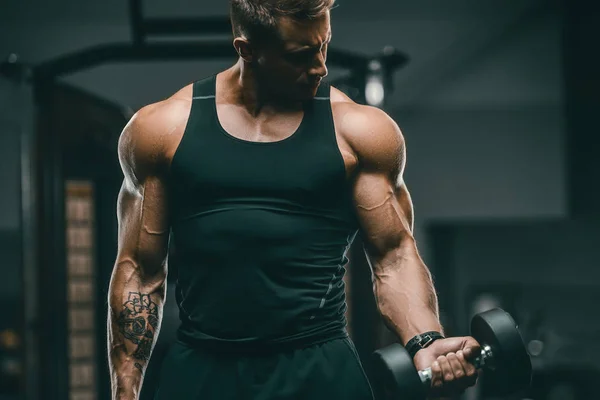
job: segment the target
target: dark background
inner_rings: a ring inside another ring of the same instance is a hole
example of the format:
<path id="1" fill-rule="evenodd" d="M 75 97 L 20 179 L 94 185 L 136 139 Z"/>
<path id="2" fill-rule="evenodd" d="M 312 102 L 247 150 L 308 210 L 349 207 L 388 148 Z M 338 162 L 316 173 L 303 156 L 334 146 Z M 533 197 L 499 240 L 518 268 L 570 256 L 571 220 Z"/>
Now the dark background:
<path id="1" fill-rule="evenodd" d="M 470 316 L 478 308 L 496 302 L 516 316 L 527 344 L 534 342 L 535 389 L 527 396 L 537 399 L 597 399 L 598 393 L 576 393 L 559 382 L 580 379 L 589 382 L 600 373 L 599 270 L 600 219 L 598 121 L 600 78 L 600 12 L 597 2 L 579 0 L 467 1 L 426 0 L 421 2 L 340 0 L 332 13 L 333 47 L 370 56 L 390 45 L 407 54 L 411 61 L 394 73 L 394 91 L 387 96 L 384 109 L 398 122 L 406 138 L 408 153 L 406 181 L 415 203 L 415 234 L 422 257 L 433 272 L 446 327 L 455 334 L 466 334 Z M 30 248 L 24 236 L 22 145 L 24 135 L 45 121 L 46 130 L 68 137 L 60 143 L 69 143 L 96 128 L 102 138 L 83 141 L 98 158 L 76 157 L 67 150 L 82 148 L 74 144 L 64 147 L 63 178 L 93 178 L 97 185 L 98 222 L 96 287 L 98 302 L 97 398 L 108 396 L 104 341 L 104 295 L 114 252 L 116 162 L 115 139 L 127 118 L 143 105 L 163 99 L 187 83 L 230 66 L 231 60 L 178 61 L 105 64 L 61 78 L 57 83 L 76 88 L 61 101 L 53 97 L 57 89 L 45 89 L 42 111 L 31 113 L 31 87 L 0 76 L 0 299 L 2 312 L 0 330 L 14 331 L 23 339 L 24 331 L 38 331 L 46 325 L 24 326 L 24 305 L 31 294 L 24 285 L 22 264 Z M 30 66 L 97 44 L 131 40 L 128 7 L 125 1 L 5 0 L 0 5 L 0 57 L 14 52 Z M 46 370 L 55 358 L 57 370 L 64 369 L 65 322 L 57 316 L 54 333 L 41 341 L 36 381 L 26 380 L 30 370 L 24 359 L 27 341 L 6 349 L 0 365 L 10 378 L 2 385 L 6 398 L 67 398 L 67 374 Z M 352 326 L 361 355 L 393 339 L 381 328 L 368 293 L 368 270 L 354 248 L 350 275 Z M 146 16 L 226 16 L 227 1 L 173 0 L 144 2 Z M 40 286 L 64 287 L 64 254 L 58 251 L 56 260 L 48 260 Z M 92 115 L 111 115 L 105 126 L 65 117 L 84 102 L 96 105 Z M 161 341 L 168 342 L 176 323 L 175 302 L 169 297 Z M 64 297 L 45 299 L 61 313 Z M 331 66 L 330 78 L 340 77 L 344 71 Z M 465 398 L 476 399 L 485 395 L 473 389 Z M 43 152 L 52 153 L 52 140 L 46 141 Z M 36 397 L 27 382 L 38 382 Z M 57 292 L 41 290 L 39 297 Z M 40 307 L 40 314 L 53 311 Z M 61 211 L 52 217 L 60 221 Z"/>

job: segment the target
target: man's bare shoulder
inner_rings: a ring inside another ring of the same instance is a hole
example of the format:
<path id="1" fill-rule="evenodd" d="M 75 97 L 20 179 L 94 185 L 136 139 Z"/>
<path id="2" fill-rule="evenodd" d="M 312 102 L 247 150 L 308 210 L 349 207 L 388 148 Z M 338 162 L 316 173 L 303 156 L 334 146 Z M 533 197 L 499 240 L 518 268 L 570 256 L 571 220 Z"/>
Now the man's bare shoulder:
<path id="1" fill-rule="evenodd" d="M 177 92 L 170 97 L 159 102 L 150 104 L 143 107 L 133 116 L 129 124 L 137 130 L 143 131 L 143 136 L 154 141 L 160 137 L 166 137 L 178 130 L 185 127 L 190 112 L 192 101 L 191 85 L 188 85 Z"/>
<path id="2" fill-rule="evenodd" d="M 124 151 L 142 159 L 169 160 L 182 138 L 190 113 L 192 101 L 192 86 L 188 85 L 177 92 L 167 99 L 147 105 L 139 109 L 131 118 L 123 130 L 119 143 L 119 153 Z"/>
<path id="3" fill-rule="evenodd" d="M 144 106 L 135 113 L 124 128 L 119 141 L 119 154 L 122 160 L 133 162 L 134 159 L 153 163 L 164 162 L 169 163 L 184 133 L 190 113 L 192 101 L 192 85 L 188 85 L 165 100 Z"/>
<path id="4" fill-rule="evenodd" d="M 404 139 L 398 124 L 384 111 L 375 107 L 359 104 L 353 101 L 339 90 L 332 88 L 331 97 L 332 111 L 337 133 L 344 138 L 356 153 L 360 160 L 386 164 L 395 163 L 404 150 Z"/>

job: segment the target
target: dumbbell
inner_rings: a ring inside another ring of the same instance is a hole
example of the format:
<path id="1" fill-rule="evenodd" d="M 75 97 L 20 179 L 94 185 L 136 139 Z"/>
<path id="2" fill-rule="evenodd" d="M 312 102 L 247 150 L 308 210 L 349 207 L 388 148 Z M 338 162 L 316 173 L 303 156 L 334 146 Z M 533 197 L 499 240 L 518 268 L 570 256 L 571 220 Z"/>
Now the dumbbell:
<path id="1" fill-rule="evenodd" d="M 512 394 L 528 387 L 531 383 L 532 369 L 531 360 L 514 319 L 502 309 L 496 308 L 476 315 L 472 318 L 470 330 L 471 336 L 477 340 L 481 347 L 481 354 L 470 361 L 476 368 L 483 370 L 485 382 L 491 386 L 491 390 L 495 395 L 502 396 Z M 376 391 L 383 393 L 384 399 L 425 400 L 428 396 L 428 392 L 431 385 L 432 376 L 431 367 L 417 372 L 411 356 L 401 344 L 394 344 L 385 348 L 375 351 L 373 357 L 373 366 L 374 384 Z"/>

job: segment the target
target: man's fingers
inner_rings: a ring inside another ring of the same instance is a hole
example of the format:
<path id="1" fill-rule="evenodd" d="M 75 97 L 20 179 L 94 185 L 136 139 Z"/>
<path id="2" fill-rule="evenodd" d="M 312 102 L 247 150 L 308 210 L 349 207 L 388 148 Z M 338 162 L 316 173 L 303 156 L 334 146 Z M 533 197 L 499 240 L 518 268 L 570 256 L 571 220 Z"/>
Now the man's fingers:
<path id="1" fill-rule="evenodd" d="M 431 386 L 433 388 L 440 388 L 443 384 L 443 374 L 441 366 L 436 360 L 431 366 L 432 375 Z"/>
<path id="2" fill-rule="evenodd" d="M 472 363 L 467 360 L 463 352 L 464 351 L 457 351 L 456 356 L 463 368 L 467 377 L 472 377 L 477 375 L 477 371 L 475 367 Z"/>
<path id="3" fill-rule="evenodd" d="M 446 356 L 446 357 L 449 363 L 455 379 L 459 380 L 466 376 L 466 372 L 461 362 L 455 353 L 451 353 Z"/>
<path id="4" fill-rule="evenodd" d="M 447 357 L 448 356 L 440 356 L 436 361 L 440 364 L 442 371 L 442 375 L 444 383 L 444 384 L 453 382 L 455 378 L 453 370 Z"/>
<path id="5" fill-rule="evenodd" d="M 465 361 L 464 357 L 461 353 L 462 360 L 457 353 L 450 353 L 447 357 L 453 369 L 455 380 L 452 384 L 450 389 L 456 394 L 459 394 L 465 391 L 466 389 L 474 384 L 473 376 L 469 376 L 465 369 L 469 363 Z"/>
<path id="6" fill-rule="evenodd" d="M 468 346 L 463 349 L 463 351 L 464 355 L 467 360 L 471 360 L 475 358 L 479 355 L 481 351 L 480 347 L 476 346 Z"/>

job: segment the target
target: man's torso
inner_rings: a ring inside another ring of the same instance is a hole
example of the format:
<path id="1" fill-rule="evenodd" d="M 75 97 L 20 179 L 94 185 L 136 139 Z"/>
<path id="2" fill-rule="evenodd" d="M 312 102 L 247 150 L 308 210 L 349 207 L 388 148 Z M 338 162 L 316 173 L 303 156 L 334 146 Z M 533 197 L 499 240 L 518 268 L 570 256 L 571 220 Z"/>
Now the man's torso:
<path id="1" fill-rule="evenodd" d="M 177 265 L 179 283 L 177 295 L 181 313 L 183 338 L 211 343 L 246 344 L 303 341 L 308 344 L 345 335 L 345 301 L 342 278 L 345 272 L 346 252 L 356 233 L 356 223 L 351 214 L 351 179 L 357 164 L 357 158 L 339 126 L 343 126 L 352 103 L 338 90 L 322 91 L 313 111 L 284 112 L 253 118 L 240 106 L 229 102 L 227 88 L 216 83 L 215 92 L 195 93 L 210 88 L 210 82 L 201 89 L 187 86 L 164 104 L 179 115 L 174 119 L 182 121 L 172 128 L 165 142 L 171 169 L 168 180 L 172 205 L 172 228 L 175 258 L 168 263 Z"/>

